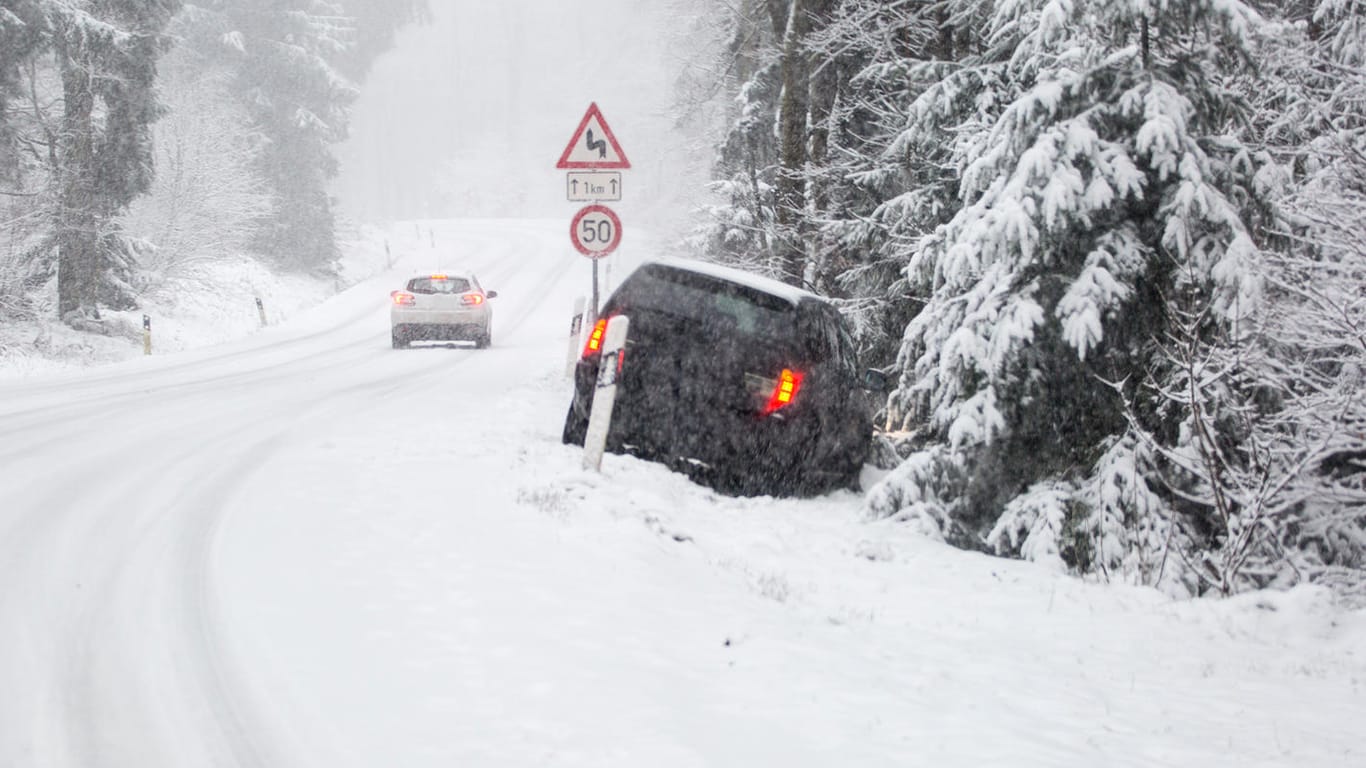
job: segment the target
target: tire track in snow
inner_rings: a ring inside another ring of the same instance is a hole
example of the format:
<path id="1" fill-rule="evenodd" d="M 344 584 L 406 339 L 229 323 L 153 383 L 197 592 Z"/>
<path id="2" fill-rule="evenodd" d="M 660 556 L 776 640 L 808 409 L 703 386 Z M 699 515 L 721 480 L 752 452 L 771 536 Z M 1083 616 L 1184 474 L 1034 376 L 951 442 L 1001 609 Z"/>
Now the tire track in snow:
<path id="1" fill-rule="evenodd" d="M 0 669 L 0 680 L 32 695 L 0 705 L 0 722 L 32 723 L 29 743 L 19 734 L 0 736 L 0 755 L 31 754 L 47 765 L 187 765 L 186 746 L 204 752 L 209 764 L 280 765 L 281 739 L 271 734 L 231 652 L 219 612 L 211 557 L 228 499 L 301 424 L 325 414 L 352 412 L 410 388 L 419 390 L 480 358 L 474 351 L 404 360 L 400 376 L 375 362 L 395 360 L 379 329 L 373 335 L 305 354 L 303 359 L 224 376 L 221 358 L 184 364 L 184 374 L 209 369 L 209 376 L 157 391 L 96 396 L 42 412 L 44 419 L 5 418 L 6 434 L 25 447 L 7 454 L 11 459 L 28 456 L 36 473 L 17 483 L 0 481 L 0 494 L 12 486 L 23 503 L 9 519 L 0 547 L 0 571 L 9 587 L 0 592 L 0 623 L 16 616 L 36 619 L 20 628 L 37 674 Z M 511 293 L 500 331 L 514 336 L 576 261 L 505 258 L 491 274 L 506 281 L 538 270 L 529 286 Z M 115 431 L 129 416 L 111 402 L 137 411 L 151 395 L 164 400 L 159 423 L 135 430 L 125 443 L 78 439 Z M 164 691 L 145 673 L 128 686 L 129 670 L 147 664 L 149 646 L 188 670 L 175 691 Z M 226 432 L 216 425 L 213 408 L 259 397 L 259 393 L 293 381 L 306 383 L 234 418 Z M 357 369 L 361 376 L 321 394 L 311 380 Z M 194 477 L 189 490 L 168 497 L 165 482 Z M 159 373 L 137 372 L 115 380 L 141 386 L 141 379 Z M 56 448 L 64 455 L 60 466 L 45 465 Z M 341 333 L 308 334 L 314 344 Z M 369 309 L 348 319 L 352 325 L 374 313 Z M 185 433 L 204 435 L 187 447 Z M 279 349 L 274 345 L 253 351 L 257 356 Z M 42 677 L 44 671 L 61 670 L 57 677 Z"/>

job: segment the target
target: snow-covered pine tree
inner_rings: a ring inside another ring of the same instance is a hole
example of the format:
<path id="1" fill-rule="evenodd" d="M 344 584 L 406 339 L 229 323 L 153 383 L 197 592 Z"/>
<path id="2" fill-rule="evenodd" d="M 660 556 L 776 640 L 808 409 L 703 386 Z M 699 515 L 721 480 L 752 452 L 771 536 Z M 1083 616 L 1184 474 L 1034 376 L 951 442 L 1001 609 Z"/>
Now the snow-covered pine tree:
<path id="1" fill-rule="evenodd" d="M 717 152 L 712 190 L 718 201 L 705 210 L 707 222 L 691 236 L 692 248 L 703 258 L 725 262 L 767 274 L 777 274 L 781 268 L 771 260 L 776 219 L 775 190 L 778 149 L 775 128 L 782 85 L 778 48 L 783 26 L 775 22 L 773 6 L 781 8 L 785 20 L 785 3 L 760 0 L 743 0 L 734 7 L 714 9 L 729 30 L 729 42 L 721 53 L 721 61 L 703 67 L 720 81 L 717 89 L 734 95 L 728 128 Z"/>
<path id="2" fill-rule="evenodd" d="M 1187 429 L 1197 450 L 1183 455 L 1172 445 L 1173 462 L 1196 480 L 1194 503 L 1210 510 L 1216 546 L 1209 546 L 1204 568 L 1220 590 L 1311 582 L 1329 585 L 1358 603 L 1366 603 L 1366 312 L 1366 228 L 1360 213 L 1366 209 L 1366 32 L 1366 3 L 1326 0 L 1310 7 L 1291 6 L 1289 19 L 1266 28 L 1258 54 L 1268 87 L 1255 89 L 1255 123 L 1262 140 L 1256 185 L 1275 204 L 1255 218 L 1260 249 L 1253 267 L 1262 283 L 1264 309 L 1218 337 L 1204 338 L 1188 332 L 1167 349 L 1181 359 L 1199 358 L 1200 374 L 1178 394 L 1168 391 L 1168 399 L 1181 405 L 1186 424 L 1195 427 L 1212 411 L 1228 414 L 1238 440 L 1200 438 L 1217 430 Z"/>
<path id="3" fill-rule="evenodd" d="M 63 110 L 56 156 L 58 181 L 55 240 L 58 254 L 58 313 L 66 323 L 83 328 L 97 317 L 100 304 L 121 309 L 134 307 L 132 275 L 136 258 L 133 245 L 118 229 L 117 216 L 151 184 L 151 124 L 161 113 L 154 90 L 157 60 L 168 45 L 163 29 L 180 6 L 179 0 L 89 0 L 77 3 L 47 3 L 41 6 L 42 19 L 52 47 L 61 84 Z"/>
<path id="4" fill-rule="evenodd" d="M 261 221 L 254 249 L 279 265 L 295 269 L 331 271 L 337 253 L 334 216 L 327 186 L 338 168 L 330 146 L 345 137 L 348 109 L 358 93 L 355 85 L 337 69 L 356 36 L 355 22 L 342 3 L 324 0 L 221 0 L 191 4 L 185 42 L 208 59 L 205 65 L 226 65 L 235 75 L 235 88 L 262 139 L 257 168 L 275 196 L 275 209 Z"/>
<path id="5" fill-rule="evenodd" d="M 191 65 L 216 84 L 226 71 L 234 81 L 230 89 L 251 122 L 245 134 L 254 144 L 255 172 L 273 198 L 273 210 L 256 219 L 251 249 L 275 264 L 290 268 L 329 272 L 337 252 L 334 214 L 327 187 L 338 169 L 331 147 L 346 136 L 350 106 L 372 61 L 392 45 L 395 32 L 404 25 L 427 18 L 427 0 L 207 0 L 187 4 L 176 25 Z"/>
<path id="6" fill-rule="evenodd" d="M 55 130 L 44 130 L 44 111 L 32 107 L 31 66 L 48 47 L 47 27 L 39 0 L 0 0 L 0 221 L 5 222 L 2 238 L 8 243 L 0 251 L 0 321 L 13 317 L 31 319 L 38 310 L 29 297 L 32 287 L 49 279 L 54 260 L 43 256 L 52 252 L 49 217 L 53 208 L 53 194 L 48 180 L 55 147 Z"/>
<path id="7" fill-rule="evenodd" d="M 37 0 L 0 0 L 0 189 L 13 196 L 23 162 L 19 128 L 16 123 L 21 117 L 18 105 L 23 103 L 25 87 L 24 66 L 46 47 L 45 23 Z"/>
<path id="8" fill-rule="evenodd" d="M 1153 457 L 1131 438 L 1121 395 L 1100 381 L 1124 382 L 1131 392 L 1145 372 L 1162 364 L 1154 342 L 1169 328 L 1168 298 L 1181 287 L 1207 292 L 1218 324 L 1252 310 L 1257 293 L 1242 279 L 1254 249 L 1244 221 L 1255 171 L 1234 127 L 1240 104 L 1220 83 L 1244 67 L 1258 15 L 1240 2 L 1074 4 L 1063 0 L 996 0 L 982 31 L 983 52 L 967 58 L 917 99 L 903 143 L 923 140 L 924 119 L 937 119 L 952 136 L 960 210 L 917 245 L 905 272 L 913 290 L 929 298 L 906 330 L 900 357 L 903 376 L 893 402 L 905 428 L 926 427 L 938 443 L 925 456 L 951 467 L 936 470 L 916 456 L 869 496 L 873 514 L 900 514 L 898 499 L 928 494 L 897 487 L 947 477 L 954 485 L 932 489 L 965 545 L 989 547 L 1001 553 L 1058 552 L 1074 568 L 1140 578 L 1155 571 L 1149 561 L 1135 567 L 1130 532 L 1147 530 L 1145 547 L 1171 530 L 1151 487 Z M 1160 430 L 1166 425 L 1153 400 L 1130 398 L 1142 422 Z M 969 19 L 982 5 L 951 2 L 949 16 Z M 1189 574 L 1164 574 L 1166 586 L 1193 585 Z M 1121 488 L 1115 470 L 1133 472 Z"/>
<path id="9" fill-rule="evenodd" d="M 830 167 L 813 169 L 812 184 L 828 185 L 828 203 L 814 210 L 822 236 L 822 249 L 816 260 L 816 286 L 827 294 L 840 297 L 869 363 L 886 366 L 894 360 L 906 325 L 921 306 L 923 297 L 913 295 L 903 272 L 915 241 L 950 218 L 956 206 L 957 176 L 951 172 L 952 136 L 929 119 L 916 131 L 906 130 L 918 95 L 956 67 L 951 58 L 965 55 L 972 39 L 965 34 L 957 45 L 941 4 L 888 3 L 872 0 L 852 0 L 842 3 L 827 26 L 812 36 L 811 47 L 820 67 L 837 72 L 841 85 L 830 119 Z M 971 110 L 971 93 L 964 91 L 959 109 Z"/>

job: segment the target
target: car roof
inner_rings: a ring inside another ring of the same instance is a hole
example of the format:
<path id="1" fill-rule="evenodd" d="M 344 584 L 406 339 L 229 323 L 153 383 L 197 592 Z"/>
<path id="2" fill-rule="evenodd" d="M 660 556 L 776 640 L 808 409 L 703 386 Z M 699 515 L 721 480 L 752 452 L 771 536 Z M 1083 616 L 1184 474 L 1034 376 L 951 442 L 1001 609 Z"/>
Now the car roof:
<path id="1" fill-rule="evenodd" d="M 647 262 L 641 266 L 652 263 L 696 273 L 728 281 L 781 298 L 795 305 L 805 300 L 827 301 L 821 297 L 811 292 L 768 277 L 736 268 L 698 260 L 678 258 L 663 258 Z"/>

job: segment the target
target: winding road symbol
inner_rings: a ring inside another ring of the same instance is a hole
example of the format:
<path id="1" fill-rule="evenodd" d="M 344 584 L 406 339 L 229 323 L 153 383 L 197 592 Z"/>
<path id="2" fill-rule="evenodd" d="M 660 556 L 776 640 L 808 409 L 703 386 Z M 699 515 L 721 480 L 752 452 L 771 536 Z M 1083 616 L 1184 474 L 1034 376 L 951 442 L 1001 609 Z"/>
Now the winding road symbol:
<path id="1" fill-rule="evenodd" d="M 595 102 L 590 104 L 554 167 L 567 170 L 620 170 L 629 169 L 631 165 L 610 127 Z"/>
<path id="2" fill-rule="evenodd" d="M 599 158 L 605 158 L 607 153 L 607 141 L 599 139 L 595 141 L 593 131 L 591 128 L 586 130 L 586 142 L 588 151 L 591 152 L 596 149 L 599 154 Z"/>

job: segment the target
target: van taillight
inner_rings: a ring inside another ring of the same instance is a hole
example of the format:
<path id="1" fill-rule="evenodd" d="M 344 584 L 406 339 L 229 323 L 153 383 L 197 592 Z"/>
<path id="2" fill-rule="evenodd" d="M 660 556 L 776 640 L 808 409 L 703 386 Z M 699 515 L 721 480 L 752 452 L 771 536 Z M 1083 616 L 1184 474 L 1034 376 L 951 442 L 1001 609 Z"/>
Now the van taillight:
<path id="1" fill-rule="evenodd" d="M 395 305 L 411 306 L 415 304 L 415 295 L 401 290 L 396 290 L 391 293 L 391 297 Z"/>
<path id="2" fill-rule="evenodd" d="M 781 373 L 767 405 L 764 410 L 766 414 L 771 413 L 790 404 L 794 399 L 799 389 L 803 376 L 800 372 L 795 372 L 785 368 Z"/>
<path id="3" fill-rule="evenodd" d="M 461 299 L 464 304 L 470 306 L 476 306 L 480 305 L 484 302 L 485 298 L 483 294 L 476 292 L 471 292 L 469 293 L 462 294 Z"/>
<path id="4" fill-rule="evenodd" d="M 602 318 L 597 321 L 585 345 L 582 355 L 584 357 L 600 352 L 603 339 L 609 318 Z"/>
<path id="5" fill-rule="evenodd" d="M 771 414 L 792 403 L 798 394 L 803 377 L 803 373 L 784 368 L 776 379 L 754 374 L 745 374 L 744 379 L 746 387 L 756 398 L 756 405 L 760 405 L 762 414 Z"/>

